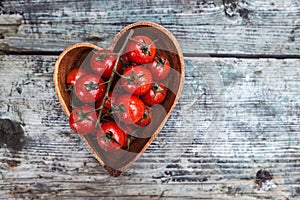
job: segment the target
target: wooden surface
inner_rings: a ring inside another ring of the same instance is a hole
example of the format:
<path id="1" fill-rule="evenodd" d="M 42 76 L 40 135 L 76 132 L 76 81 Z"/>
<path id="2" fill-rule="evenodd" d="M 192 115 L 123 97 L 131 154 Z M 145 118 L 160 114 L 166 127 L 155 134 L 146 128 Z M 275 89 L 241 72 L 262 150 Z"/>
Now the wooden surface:
<path id="1" fill-rule="evenodd" d="M 300 0 L 279 1 L 251 0 L 218 0 L 114 1 L 86 0 L 88 1 L 42 0 L 23 1 L 15 0 L 1 0 L 0 5 L 0 73 L 0 199 L 18 198 L 23 199 L 68 199 L 77 197 L 79 199 L 116 199 L 120 198 L 137 199 L 300 199 L 300 41 Z M 185 56 L 186 71 L 184 88 L 178 104 L 161 132 L 150 147 L 133 166 L 120 177 L 112 179 L 86 148 L 80 138 L 72 133 L 55 94 L 52 77 L 55 62 L 60 52 L 69 45 L 80 42 L 91 42 L 107 48 L 117 32 L 125 26 L 138 20 L 148 20 L 161 24 L 171 31 L 179 41 Z"/>

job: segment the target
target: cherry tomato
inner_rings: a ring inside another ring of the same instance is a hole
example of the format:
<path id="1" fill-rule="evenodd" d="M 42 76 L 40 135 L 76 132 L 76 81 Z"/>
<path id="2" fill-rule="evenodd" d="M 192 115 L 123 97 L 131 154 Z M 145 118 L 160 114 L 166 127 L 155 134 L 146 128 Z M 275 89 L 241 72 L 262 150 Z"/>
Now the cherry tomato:
<path id="1" fill-rule="evenodd" d="M 93 107 L 87 106 L 82 106 L 72 110 L 72 111 L 69 118 L 69 124 L 71 128 L 75 133 L 83 135 L 89 134 L 95 130 L 95 126 L 98 116 L 98 114 Z"/>
<path id="2" fill-rule="evenodd" d="M 149 106 L 162 103 L 166 97 L 167 93 L 167 88 L 161 83 L 152 83 L 151 87 L 152 88 L 145 93 L 145 94 L 140 97 L 145 104 Z"/>
<path id="3" fill-rule="evenodd" d="M 136 95 L 141 95 L 146 93 L 151 87 L 152 79 L 152 75 L 150 71 L 144 67 L 140 66 L 130 66 L 123 71 L 120 81 L 122 86 L 123 86 L 124 90 L 131 94 Z"/>
<path id="4" fill-rule="evenodd" d="M 77 95 L 78 99 L 84 103 L 91 103 L 101 100 L 99 99 L 103 99 L 106 89 L 106 85 L 104 84 L 104 80 L 100 77 L 96 75 L 90 74 L 86 74 L 88 75 L 83 76 L 77 80 L 75 86 L 74 86 L 76 97 Z"/>
<path id="5" fill-rule="evenodd" d="M 115 63 L 116 63 L 117 59 L 117 57 L 114 52 L 108 50 L 100 49 L 102 50 L 93 51 L 93 55 L 91 56 L 90 63 L 91 70 L 96 74 L 107 79 L 109 79 L 113 71 Z M 121 67 L 123 62 L 119 61 L 116 68 L 117 72 Z"/>
<path id="6" fill-rule="evenodd" d="M 153 79 L 157 81 L 165 79 L 168 75 L 170 71 L 170 63 L 168 59 L 165 56 L 161 55 L 159 56 L 157 55 L 152 63 L 148 64 L 148 68 L 151 72 L 153 76 Z"/>
<path id="7" fill-rule="evenodd" d="M 145 106 L 141 99 L 133 95 L 127 94 L 123 94 L 116 100 L 116 104 L 117 106 L 113 108 L 113 110 L 116 119 L 127 124 L 134 124 L 140 120 L 141 120 L 144 114 L 144 112 Z"/>
<path id="8" fill-rule="evenodd" d="M 129 41 L 126 48 L 127 55 L 129 60 L 134 63 L 138 64 L 142 64 L 151 63 L 153 60 L 155 56 L 156 52 L 156 47 L 155 42 L 150 39 L 149 37 L 145 36 L 137 35 L 139 36 L 135 36 L 130 40 Z"/>
<path id="9" fill-rule="evenodd" d="M 97 138 L 98 144 L 103 150 L 108 151 L 114 151 L 119 149 L 124 146 L 125 142 L 125 134 L 121 129 L 115 122 L 110 121 L 108 122 L 104 122 L 100 125 L 102 126 L 97 130 Z"/>
<path id="10" fill-rule="evenodd" d="M 138 124 L 136 125 L 143 126 L 148 126 L 146 125 L 150 124 L 152 117 L 152 112 L 150 108 L 151 107 L 146 106 L 144 112 L 143 118 L 135 124 Z"/>
<path id="11" fill-rule="evenodd" d="M 74 86 L 76 82 L 76 80 L 77 80 L 81 77 L 87 74 L 86 70 L 85 70 L 82 68 L 75 68 L 73 69 L 69 72 L 67 76 L 66 83 Z"/>

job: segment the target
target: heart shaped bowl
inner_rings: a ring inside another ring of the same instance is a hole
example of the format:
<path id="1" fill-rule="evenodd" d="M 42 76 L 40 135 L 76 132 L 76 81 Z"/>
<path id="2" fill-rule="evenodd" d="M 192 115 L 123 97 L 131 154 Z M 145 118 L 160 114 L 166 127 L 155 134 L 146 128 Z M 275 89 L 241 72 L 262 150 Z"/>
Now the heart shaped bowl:
<path id="1" fill-rule="evenodd" d="M 86 144 L 95 157 L 99 162 L 112 176 L 117 177 L 135 162 L 149 146 L 160 132 L 170 115 L 178 100 L 183 87 L 184 75 L 184 61 L 182 52 L 178 43 L 174 36 L 165 28 L 155 23 L 146 21 L 142 21 L 127 26 L 120 31 L 115 37 L 112 43 L 107 49 L 111 50 L 115 52 L 119 52 L 126 38 L 131 30 L 133 30 L 133 35 L 144 35 L 154 40 L 159 39 L 156 43 L 157 51 L 159 54 L 164 55 L 169 59 L 171 66 L 171 71 L 164 83 L 168 89 L 167 95 L 165 101 L 161 104 L 153 108 L 152 122 L 147 126 L 138 130 L 139 138 L 133 142 L 129 149 L 122 149 L 112 152 L 107 152 L 100 148 L 97 142 L 97 138 L 94 134 L 80 135 L 81 138 Z M 54 83 L 57 96 L 62 107 L 67 116 L 69 117 L 72 110 L 70 103 L 72 100 L 70 93 L 65 91 L 67 90 L 66 78 L 69 72 L 74 68 L 79 66 L 86 65 L 86 61 L 93 50 L 102 48 L 90 43 L 78 43 L 80 44 L 75 44 L 65 49 L 58 58 L 55 64 L 54 75 Z"/>

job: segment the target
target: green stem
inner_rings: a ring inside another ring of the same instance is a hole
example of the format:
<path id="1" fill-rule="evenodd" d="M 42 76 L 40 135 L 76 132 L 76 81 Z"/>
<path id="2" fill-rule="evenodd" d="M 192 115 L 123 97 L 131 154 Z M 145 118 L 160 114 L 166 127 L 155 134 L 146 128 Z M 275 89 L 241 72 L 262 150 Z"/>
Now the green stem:
<path id="1" fill-rule="evenodd" d="M 128 35 L 125 40 L 123 45 L 117 55 L 117 59 L 114 66 L 112 74 L 110 76 L 105 94 L 100 107 L 99 110 L 99 116 L 96 123 L 96 128 L 100 123 L 102 115 L 102 113 L 106 99 L 108 98 L 108 94 L 110 90 L 111 85 L 113 81 L 114 76 L 117 71 L 117 66 L 120 60 L 120 58 L 123 52 L 124 51 L 129 40 L 132 36 L 134 32 L 132 29 L 131 29 Z"/>
<path id="2" fill-rule="evenodd" d="M 122 78 L 126 79 L 130 79 L 128 77 L 123 75 L 116 71 L 116 74 Z"/>

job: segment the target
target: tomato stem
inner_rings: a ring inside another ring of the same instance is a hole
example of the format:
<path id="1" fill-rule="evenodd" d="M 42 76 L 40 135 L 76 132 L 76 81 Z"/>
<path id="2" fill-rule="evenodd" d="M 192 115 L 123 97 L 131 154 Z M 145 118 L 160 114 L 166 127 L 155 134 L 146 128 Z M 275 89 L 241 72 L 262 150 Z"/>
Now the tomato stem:
<path id="1" fill-rule="evenodd" d="M 69 85 L 69 87 L 64 90 L 67 92 L 72 91 L 74 87 L 73 85 Z"/>
<path id="2" fill-rule="evenodd" d="M 109 56 L 106 52 L 100 53 L 99 54 L 98 50 L 96 50 L 92 52 L 98 57 L 95 57 L 95 61 L 102 61 Z"/>
<path id="3" fill-rule="evenodd" d="M 144 44 L 140 41 L 136 40 L 132 38 L 129 38 L 129 40 L 133 41 L 139 44 L 139 45 L 143 45 Z"/>
<path id="4" fill-rule="evenodd" d="M 116 74 L 122 78 L 127 79 L 128 79 L 128 77 L 123 75 L 116 71 Z"/>
<path id="5" fill-rule="evenodd" d="M 156 54 L 157 58 L 155 58 L 155 60 L 157 63 L 155 67 L 161 66 L 165 67 L 165 66 L 167 59 L 163 59 L 159 54 Z"/>
<path id="6" fill-rule="evenodd" d="M 130 74 L 131 75 L 123 75 L 117 72 L 116 72 L 118 76 L 119 74 L 120 78 L 122 78 L 128 81 L 128 85 L 129 84 L 139 85 L 143 83 L 145 81 L 136 81 L 139 79 L 144 76 L 145 76 L 145 74 L 135 75 L 134 74 L 134 67 L 132 67 Z"/>
<path id="7" fill-rule="evenodd" d="M 87 84 L 84 84 L 85 87 L 87 91 L 97 90 L 101 85 L 105 85 L 105 84 L 109 83 L 109 81 L 105 81 L 107 82 L 97 83 L 91 82 Z"/>
<path id="8" fill-rule="evenodd" d="M 100 124 L 101 116 L 102 118 L 102 113 L 106 99 L 108 98 L 108 94 L 110 90 L 111 84 L 112 86 L 113 79 L 115 75 L 116 72 L 117 74 L 117 66 L 120 60 L 120 58 L 122 54 L 125 49 L 128 42 L 130 38 L 132 38 L 134 31 L 131 29 L 122 46 L 119 52 L 118 52 L 116 61 L 112 72 L 108 81 L 108 82 L 105 94 L 100 107 L 99 110 L 99 115 L 96 123 L 96 127 Z"/>

